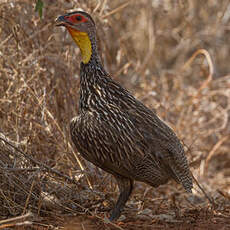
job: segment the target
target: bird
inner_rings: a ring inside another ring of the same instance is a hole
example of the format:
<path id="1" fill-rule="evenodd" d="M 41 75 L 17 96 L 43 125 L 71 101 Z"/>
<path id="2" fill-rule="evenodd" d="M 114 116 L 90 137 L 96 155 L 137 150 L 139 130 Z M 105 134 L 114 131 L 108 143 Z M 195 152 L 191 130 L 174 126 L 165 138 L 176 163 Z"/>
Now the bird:
<path id="1" fill-rule="evenodd" d="M 143 182 L 153 187 L 157 187 L 168 182 L 171 179 L 182 185 L 187 193 L 192 193 L 193 183 L 188 161 L 182 144 L 173 130 L 150 109 L 137 99 L 126 89 L 113 79 L 111 75 L 104 68 L 97 48 L 96 27 L 94 20 L 86 11 L 73 11 L 56 18 L 56 26 L 62 26 L 66 28 L 77 45 L 80 49 L 81 56 L 80 73 L 80 96 L 77 116 L 72 119 L 70 123 L 70 132 L 72 141 L 81 156 L 106 172 L 113 175 L 116 179 L 119 191 L 119 195 L 115 205 L 111 211 L 109 218 L 110 221 L 116 221 L 119 217 L 134 188 L 134 181 L 138 181 Z"/>

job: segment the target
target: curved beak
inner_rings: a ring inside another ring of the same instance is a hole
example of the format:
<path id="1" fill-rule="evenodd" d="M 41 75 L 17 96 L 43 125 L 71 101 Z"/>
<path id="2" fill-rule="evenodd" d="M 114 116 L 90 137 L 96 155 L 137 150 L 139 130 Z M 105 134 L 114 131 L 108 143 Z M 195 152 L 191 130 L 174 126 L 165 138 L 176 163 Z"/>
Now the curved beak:
<path id="1" fill-rule="evenodd" d="M 62 16 L 57 17 L 55 21 L 57 27 L 58 26 L 69 26 L 74 25 L 69 21 L 68 20 L 66 17 L 66 15 L 62 15 Z"/>

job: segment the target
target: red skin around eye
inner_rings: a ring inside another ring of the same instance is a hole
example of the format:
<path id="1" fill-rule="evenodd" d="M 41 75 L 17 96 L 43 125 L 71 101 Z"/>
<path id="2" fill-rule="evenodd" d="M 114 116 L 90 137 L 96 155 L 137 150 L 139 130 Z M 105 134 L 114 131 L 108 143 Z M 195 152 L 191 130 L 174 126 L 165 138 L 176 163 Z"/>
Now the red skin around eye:
<path id="1" fill-rule="evenodd" d="M 81 15 L 77 14 L 73 15 L 69 17 L 66 17 L 66 19 L 67 19 L 71 22 L 73 23 L 84 22 L 88 21 L 86 18 Z M 76 18 L 78 16 L 82 17 L 81 18 L 81 21 L 77 21 Z"/>

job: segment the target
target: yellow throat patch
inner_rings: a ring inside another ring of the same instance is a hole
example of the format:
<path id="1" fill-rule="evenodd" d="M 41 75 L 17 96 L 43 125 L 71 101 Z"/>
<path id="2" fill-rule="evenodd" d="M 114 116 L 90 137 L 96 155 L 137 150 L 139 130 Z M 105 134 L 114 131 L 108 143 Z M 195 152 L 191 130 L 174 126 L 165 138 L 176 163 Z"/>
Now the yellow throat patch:
<path id="1" fill-rule="evenodd" d="M 76 43 L 80 49 L 82 57 L 82 60 L 84 64 L 87 64 L 89 61 L 91 57 L 92 53 L 92 49 L 91 42 L 87 33 L 86 32 L 82 32 L 74 30 L 75 29 L 68 28 L 68 30 L 71 35 L 73 39 Z"/>

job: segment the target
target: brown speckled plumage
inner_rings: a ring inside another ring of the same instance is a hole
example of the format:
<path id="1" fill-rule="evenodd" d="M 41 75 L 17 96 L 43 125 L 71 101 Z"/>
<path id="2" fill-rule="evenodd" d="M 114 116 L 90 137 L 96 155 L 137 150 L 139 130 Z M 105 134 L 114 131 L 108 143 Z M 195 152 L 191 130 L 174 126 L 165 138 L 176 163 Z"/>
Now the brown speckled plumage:
<path id="1" fill-rule="evenodd" d="M 133 181 L 135 180 L 144 182 L 154 187 L 164 184 L 171 178 L 183 185 L 187 192 L 191 192 L 192 186 L 192 180 L 183 147 L 174 132 L 163 121 L 158 118 L 156 114 L 135 98 L 125 89 L 113 80 L 108 73 L 104 70 L 97 52 L 95 33 L 95 26 L 90 17 L 91 26 L 88 32 L 92 46 L 92 55 L 90 60 L 87 64 L 81 63 L 80 76 L 80 91 L 79 112 L 78 116 L 73 119 L 70 126 L 72 140 L 81 155 L 87 160 L 109 173 L 113 174 L 117 180 L 120 191 L 120 195 L 109 219 L 112 220 L 118 218 L 133 189 Z M 82 12 L 74 12 L 73 14 Z"/>

